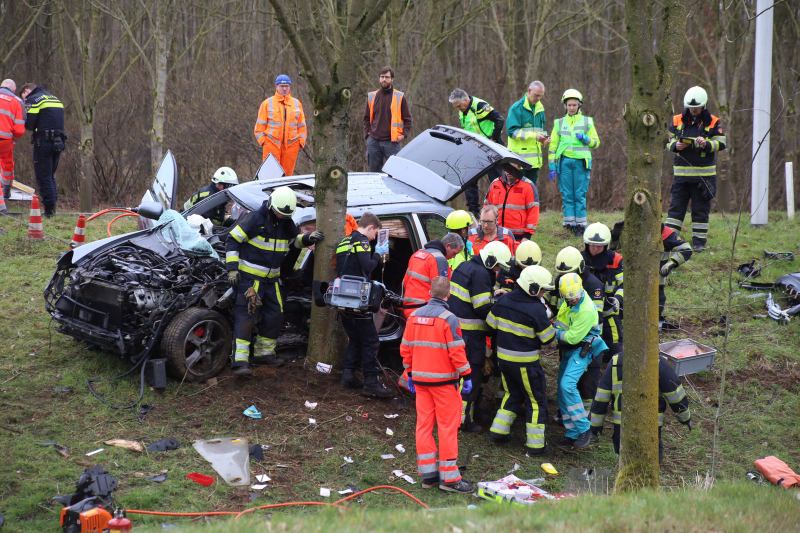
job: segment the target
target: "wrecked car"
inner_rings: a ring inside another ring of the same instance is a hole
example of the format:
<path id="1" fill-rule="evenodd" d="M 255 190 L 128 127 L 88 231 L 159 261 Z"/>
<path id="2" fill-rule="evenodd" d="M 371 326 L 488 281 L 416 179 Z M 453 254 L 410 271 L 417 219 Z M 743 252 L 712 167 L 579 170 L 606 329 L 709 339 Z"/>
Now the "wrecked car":
<path id="1" fill-rule="evenodd" d="M 62 255 L 45 292 L 45 306 L 62 333 L 135 362 L 147 355 L 164 357 L 171 375 L 191 381 L 202 381 L 221 372 L 232 350 L 232 327 L 231 298 L 224 267 L 225 241 L 231 226 L 216 226 L 204 237 L 210 245 L 206 251 L 187 248 L 180 238 L 177 220 L 163 221 L 144 220 L 145 229 L 85 244 Z M 409 257 L 422 245 L 445 234 L 445 217 L 452 209 L 445 204 L 494 167 L 509 163 L 524 167 L 528 164 L 499 144 L 460 129 L 438 125 L 419 134 L 385 164 L 381 173 L 353 172 L 348 174 L 347 212 L 357 218 L 367 209 L 377 215 L 389 230 L 390 258 L 373 276 L 392 291 L 399 293 Z M 314 175 L 283 176 L 279 165 L 267 158 L 253 180 L 213 194 L 182 213 L 184 217 L 199 215 L 207 217 L 221 205 L 230 204 L 231 222 L 258 208 L 277 186 L 290 186 L 297 194 L 299 204 L 293 219 L 300 226 L 314 222 Z M 284 267 L 284 280 L 286 324 L 278 345 L 304 342 L 311 303 L 311 280 L 307 256 L 294 256 Z M 174 157 L 168 152 L 144 201 L 158 202 L 164 210 L 174 207 L 178 176 Z M 396 341 L 402 336 L 403 324 L 401 314 L 389 310 L 380 328 L 381 342 Z"/>

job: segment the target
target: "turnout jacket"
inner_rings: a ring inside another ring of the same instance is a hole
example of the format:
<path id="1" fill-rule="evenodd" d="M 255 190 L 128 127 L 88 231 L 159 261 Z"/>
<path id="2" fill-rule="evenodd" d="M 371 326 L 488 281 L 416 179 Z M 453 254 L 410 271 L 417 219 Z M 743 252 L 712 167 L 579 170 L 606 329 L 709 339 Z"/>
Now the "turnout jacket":
<path id="1" fill-rule="evenodd" d="M 598 385 L 597 391 L 591 407 L 591 427 L 596 428 L 602 428 L 610 403 L 612 407 L 611 423 L 616 424 L 621 424 L 623 382 L 623 363 L 622 354 L 616 354 L 612 358 Z M 687 397 L 680 380 L 673 369 L 664 358 L 659 357 L 659 393 L 658 418 L 659 426 L 663 425 L 664 412 L 668 403 L 680 422 L 685 423 L 689 422 L 691 418 Z"/>
<path id="2" fill-rule="evenodd" d="M 228 271 L 237 270 L 254 279 L 277 279 L 280 275 L 281 265 L 291 246 L 299 248 L 303 245 L 302 240 L 303 236 L 291 218 L 279 219 L 270 208 L 268 199 L 259 209 L 245 216 L 230 232 L 226 244 L 226 267 Z"/>
<path id="3" fill-rule="evenodd" d="M 469 260 L 464 262 L 456 268 L 451 277 L 451 290 L 448 302 L 450 310 L 458 317 L 462 331 L 485 331 L 487 328 L 485 320 L 491 308 L 493 288 L 495 277 L 493 273 L 485 267 L 479 256 L 474 256 Z"/>
<path id="4" fill-rule="evenodd" d="M 674 176 L 693 177 L 712 176 L 716 175 L 716 153 L 726 148 L 727 141 L 725 137 L 718 117 L 705 110 L 695 118 L 687 108 L 683 114 L 673 116 L 672 123 L 668 126 L 670 136 L 666 146 L 667 151 L 674 152 L 673 167 Z M 708 141 L 702 149 L 695 145 L 694 139 L 701 136 Z M 678 152 L 676 145 L 683 138 L 690 146 Z"/>
<path id="5" fill-rule="evenodd" d="M 663 251 L 661 256 L 660 267 L 671 261 L 675 263 L 676 267 L 681 265 L 690 259 L 693 251 L 691 245 L 682 239 L 677 231 L 670 227 L 662 224 L 662 236 Z M 666 281 L 666 276 L 660 276 L 660 284 L 664 285 Z"/>
<path id="6" fill-rule="evenodd" d="M 457 383 L 459 378 L 471 375 L 471 369 L 466 356 L 465 345 L 457 317 L 449 311 L 447 302 L 438 298 L 431 298 L 427 305 L 414 311 L 407 321 L 400 347 L 400 352 L 404 366 L 415 385 L 443 385 Z"/>
<path id="7" fill-rule="evenodd" d="M 215 184 L 211 183 L 195 192 L 184 204 L 184 210 L 186 210 L 208 197 L 219 192 Z M 217 207 L 211 212 L 209 217 L 215 225 L 223 225 L 225 218 L 225 203 Z"/>
<path id="8" fill-rule="evenodd" d="M 25 128 L 33 132 L 34 138 L 45 136 L 47 131 L 57 132 L 50 135 L 64 135 L 64 107 L 62 102 L 58 98 L 51 94 L 41 87 L 35 87 L 28 95 L 25 101 L 27 112 Z"/>
<path id="9" fill-rule="evenodd" d="M 552 341 L 555 337 L 555 330 L 550 323 L 545 306 L 539 298 L 528 295 L 519 287 L 515 287 L 511 292 L 500 297 L 488 314 L 486 322 L 489 328 L 496 332 L 497 355 L 499 359 L 511 362 L 527 364 L 539 361 L 539 347 Z"/>
<path id="10" fill-rule="evenodd" d="M 590 272 L 603 284 L 605 300 L 602 308 L 598 309 L 600 310 L 603 318 L 620 314 L 623 307 L 624 292 L 623 287 L 624 280 L 623 271 L 623 257 L 620 253 L 607 249 L 603 252 L 593 257 L 588 251 L 588 249 L 583 252 L 585 262 Z M 607 299 L 612 297 L 616 298 L 619 303 L 620 311 L 614 311 L 612 306 L 608 303 Z"/>
<path id="11" fill-rule="evenodd" d="M 358 276 L 369 278 L 380 260 L 379 254 L 373 254 L 370 242 L 368 238 L 355 229 L 349 236 L 345 236 L 338 244 L 336 250 L 336 259 L 337 275 L 341 276 L 345 275 Z"/>
<path id="12" fill-rule="evenodd" d="M 410 258 L 405 275 L 402 282 L 403 292 L 403 304 L 408 305 L 417 305 L 427 303 L 430 299 L 430 293 L 431 283 L 434 277 L 451 277 L 451 271 L 446 258 L 444 246 L 439 240 L 429 241 L 422 249 L 416 251 Z"/>
<path id="13" fill-rule="evenodd" d="M 512 186 L 508 185 L 503 177 L 499 177 L 491 182 L 484 204 L 494 204 L 498 209 L 498 225 L 507 228 L 518 238 L 525 237 L 529 238 L 535 233 L 539 220 L 539 199 L 537 187 L 528 179 L 523 177 Z"/>

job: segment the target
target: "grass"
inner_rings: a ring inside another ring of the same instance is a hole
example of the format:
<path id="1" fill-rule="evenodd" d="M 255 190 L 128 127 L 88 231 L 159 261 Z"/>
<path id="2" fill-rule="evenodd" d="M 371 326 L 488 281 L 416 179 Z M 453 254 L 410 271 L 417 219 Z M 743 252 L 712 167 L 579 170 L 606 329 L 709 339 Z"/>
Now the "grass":
<path id="1" fill-rule="evenodd" d="M 55 494 L 70 492 L 84 468 L 99 462 L 121 481 L 115 498 L 128 508 L 188 511 L 239 510 L 254 505 L 295 500 L 319 500 L 319 486 L 339 490 L 350 484 L 362 488 L 379 484 L 398 484 L 435 508 L 456 506 L 448 511 L 395 513 L 410 508 L 408 501 L 398 496 L 367 495 L 365 508 L 341 517 L 336 512 L 290 511 L 274 514 L 272 519 L 290 529 L 323 529 L 335 522 L 345 529 L 392 529 L 422 524 L 435 527 L 528 529 L 545 524 L 554 529 L 725 529 L 751 529 L 764 508 L 776 507 L 775 517 L 760 523 L 796 525 L 789 497 L 771 487 L 738 485 L 756 458 L 775 454 L 796 468 L 800 463 L 800 432 L 794 414 L 800 411 L 800 334 L 796 319 L 785 326 L 757 315 L 765 313 L 763 298 L 735 288 L 732 309 L 726 310 L 728 268 L 764 255 L 763 250 L 797 252 L 800 223 L 772 213 L 767 228 L 742 227 L 735 256 L 730 260 L 731 218 L 713 215 L 709 251 L 696 255 L 670 277 L 667 317 L 680 320 L 683 331 L 665 336 L 665 340 L 689 336 L 707 344 L 722 346 L 719 317 L 726 315 L 732 321 L 727 353 L 720 353 L 712 371 L 690 376 L 685 383 L 697 425 L 690 434 L 669 415 L 664 433 L 665 453 L 661 483 L 672 491 L 667 499 L 651 493 L 628 497 L 588 498 L 537 506 L 535 512 L 484 505 L 464 513 L 464 504 L 479 502 L 423 489 L 392 477 L 394 468 L 415 475 L 413 406 L 373 401 L 342 391 L 333 378 L 304 369 L 301 361 L 280 369 L 259 369 L 257 378 L 243 385 L 224 374 L 216 386 L 171 382 L 163 394 L 147 389 L 143 402 L 156 407 L 141 420 L 132 410 L 115 411 L 97 402 L 85 388 L 87 376 L 112 376 L 129 368 L 118 357 L 94 351 L 56 331 L 43 307 L 42 292 L 73 231 L 74 217 L 63 215 L 45 221 L 46 241 L 28 241 L 23 218 L 0 218 L 0 275 L 0 336 L 4 349 L 0 364 L 0 442 L 7 456 L 0 470 L 0 508 L 10 532 L 54 529 L 60 508 L 49 500 Z M 267 473 L 274 479 L 267 490 L 257 493 L 216 483 L 207 489 L 185 479 L 186 472 L 214 472 L 189 445 L 194 439 L 237 435 L 270 447 L 263 462 L 251 464 L 251 473 Z M 520 478 L 541 477 L 540 462 L 524 458 L 521 429 L 517 427 L 515 446 L 494 447 L 483 433 L 460 437 L 460 457 L 469 480 L 497 479 L 518 463 Z M 547 458 L 562 474 L 542 482 L 549 491 L 585 491 L 580 474 L 588 466 L 613 477 L 616 463 L 607 429 L 601 443 L 582 453 L 556 449 Z M 730 372 L 719 423 L 717 488 L 709 492 L 689 491 L 708 472 L 722 363 Z M 544 213 L 537 240 L 544 252 L 544 265 L 551 266 L 559 247 L 581 242 L 560 229 L 558 213 Z M 102 444 L 110 437 L 149 442 L 164 437 L 177 437 L 184 446 L 167 453 L 140 454 Z M 129 378 L 101 388 L 119 402 L 135 397 L 139 379 Z M 760 279 L 767 281 L 798 268 L 798 263 L 770 261 Z M 264 420 L 253 421 L 240 414 L 253 402 L 264 412 Z M 88 241 L 105 236 L 105 224 L 92 223 L 87 230 Z M 54 441 L 70 448 L 69 458 L 60 457 L 45 441 Z M 168 470 L 168 481 L 156 485 L 143 477 Z M 157 527 L 166 519 L 135 517 L 135 524 Z M 598 219 L 609 224 L 621 218 L 621 213 L 600 213 Z M 553 354 L 544 358 L 553 394 Z M 561 430 L 550 425 L 547 438 L 557 441 Z M 320 403 L 313 412 L 302 407 L 305 399 Z M 102 447 L 106 451 L 89 458 L 84 453 Z M 384 453 L 395 453 L 395 461 L 380 460 Z M 403 455 L 393 448 L 398 442 L 407 448 Z M 387 413 L 400 413 L 399 419 L 384 419 Z M 308 425 L 309 415 L 317 418 L 317 426 Z M 72 387 L 72 392 L 58 392 L 57 387 Z M 353 457 L 353 464 L 344 464 L 344 455 Z"/>

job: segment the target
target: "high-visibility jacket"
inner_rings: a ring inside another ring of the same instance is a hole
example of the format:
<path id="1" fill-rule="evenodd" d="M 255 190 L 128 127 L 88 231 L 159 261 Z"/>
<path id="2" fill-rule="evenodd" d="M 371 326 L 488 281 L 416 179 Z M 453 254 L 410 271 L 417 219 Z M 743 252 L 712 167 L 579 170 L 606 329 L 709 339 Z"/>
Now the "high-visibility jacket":
<path id="1" fill-rule="evenodd" d="M 541 168 L 543 164 L 543 152 L 541 144 L 536 137 L 541 134 L 546 134 L 546 119 L 543 105 L 540 100 L 532 108 L 525 94 L 521 99 L 515 102 L 509 109 L 506 121 L 506 129 L 508 133 L 508 148 L 513 152 L 519 155 L 535 168 Z"/>
<path id="2" fill-rule="evenodd" d="M 349 236 L 345 236 L 338 244 L 335 251 L 337 275 L 341 276 L 345 275 L 358 276 L 369 278 L 380 260 L 380 256 L 376 253 L 372 253 L 372 248 L 368 237 L 355 229 Z"/>
<path id="3" fill-rule="evenodd" d="M 230 231 L 226 244 L 226 267 L 228 271 L 237 270 L 246 277 L 254 279 L 277 279 L 280 275 L 281 265 L 291 247 L 302 248 L 302 235 L 291 218 L 279 219 L 268 206 L 268 202 L 264 202 L 259 209 L 249 214 Z"/>
<path id="4" fill-rule="evenodd" d="M 301 147 L 305 145 L 307 137 L 307 130 L 304 112 L 300 101 L 290 95 L 281 95 L 277 94 L 264 100 L 260 106 L 256 123 L 254 129 L 254 133 L 256 140 L 261 147 L 268 141 L 279 147 L 287 147 L 298 143 Z"/>
<path id="5" fill-rule="evenodd" d="M 674 261 L 678 267 L 689 260 L 693 252 L 691 245 L 681 238 L 679 233 L 671 227 L 662 224 L 662 239 L 663 251 L 661 255 L 660 266 L 662 266 L 669 261 Z M 663 285 L 666 283 L 666 276 L 660 276 L 660 284 Z"/>
<path id="6" fill-rule="evenodd" d="M 587 268 L 583 268 L 585 269 L 579 274 L 581 278 L 584 291 L 588 298 L 594 305 L 598 313 L 601 314 L 604 308 L 604 283 Z M 562 301 L 557 288 L 546 293 L 548 302 L 553 309 L 558 309 Z M 558 276 L 554 281 L 555 287 L 558 287 Z"/>
<path id="7" fill-rule="evenodd" d="M 466 357 L 465 346 L 458 320 L 449 309 L 446 301 L 433 297 L 425 306 L 413 312 L 406 324 L 400 347 L 400 352 L 404 366 L 415 385 L 441 385 L 457 383 L 460 378 L 471 375 L 471 369 Z"/>
<path id="8" fill-rule="evenodd" d="M 562 156 L 577 159 L 584 160 L 587 169 L 592 169 L 592 159 L 591 150 L 599 147 L 600 141 L 592 119 L 579 111 L 574 115 L 569 115 L 556 119 L 551 134 L 551 139 L 549 147 L 549 162 L 554 163 Z M 589 137 L 589 144 L 585 145 L 575 137 L 578 132 Z"/>
<path id="9" fill-rule="evenodd" d="M 555 338 L 555 330 L 550 323 L 545 306 L 539 298 L 530 296 L 519 287 L 515 287 L 511 292 L 501 297 L 493 306 L 487 317 L 487 325 L 496 332 L 497 355 L 499 359 L 516 363 L 531 363 L 539 360 L 539 350 L 541 346 L 550 342 Z"/>
<path id="10" fill-rule="evenodd" d="M 488 102 L 471 95 L 469 107 L 466 112 L 458 111 L 461 127 L 466 130 L 486 137 L 499 142 L 502 128 L 502 118 L 498 113 L 494 113 L 493 107 Z M 497 119 L 499 123 L 492 120 L 493 117 Z"/>
<path id="11" fill-rule="evenodd" d="M 597 308 L 585 291 L 576 305 L 571 306 L 565 301 L 561 302 L 554 324 L 557 329 L 557 336 L 559 343 L 574 346 L 579 345 L 589 333 L 601 334 L 598 325 L 599 316 Z"/>
<path id="12" fill-rule="evenodd" d="M 208 197 L 220 191 L 217 188 L 216 184 L 212 183 L 195 192 L 184 204 L 184 210 L 187 210 L 196 204 Z M 208 218 L 216 225 L 224 225 L 226 205 L 223 203 L 215 208 L 208 214 Z"/>
<path id="13" fill-rule="evenodd" d="M 450 309 L 459 319 L 462 331 L 487 331 L 485 320 L 491 308 L 493 289 L 495 278 L 494 274 L 485 267 L 479 256 L 475 256 L 460 265 L 453 272 L 451 278 L 451 290 L 448 302 Z"/>
<path id="14" fill-rule="evenodd" d="M 483 231 L 480 227 L 472 228 L 469 231 L 468 241 L 472 243 L 472 255 L 478 255 L 481 249 L 486 246 L 489 242 L 496 241 L 500 241 L 507 245 L 512 254 L 514 254 L 516 249 L 516 241 L 510 230 L 499 225 L 494 239 L 488 240 L 486 239 Z"/>
<path id="15" fill-rule="evenodd" d="M 427 303 L 430 299 L 431 281 L 436 277 L 445 277 L 450 278 L 451 271 L 444 253 L 444 247 L 439 240 L 429 242 L 421 249 L 416 251 L 409 260 L 405 276 L 402 281 L 403 295 L 403 305 L 416 306 Z M 415 308 L 402 309 L 407 318 Z"/>
<path id="16" fill-rule="evenodd" d="M 605 251 L 593 257 L 586 249 L 582 252 L 586 264 L 591 273 L 598 278 L 603 285 L 605 301 L 602 310 L 602 317 L 607 317 L 620 314 L 623 306 L 624 292 L 623 256 L 618 252 L 607 249 Z M 619 301 L 620 311 L 614 311 L 613 307 L 607 300 L 612 297 Z"/>
<path id="17" fill-rule="evenodd" d="M 598 385 L 597 391 L 591 407 L 591 418 L 590 422 L 592 427 L 602 427 L 608 411 L 609 402 L 612 406 L 612 414 L 611 423 L 616 424 L 621 424 L 622 412 L 623 375 L 623 363 L 622 354 L 616 354 L 612 358 Z M 659 426 L 663 425 L 664 414 L 666 409 L 668 403 L 680 422 L 687 423 L 692 418 L 688 403 L 688 399 L 679 378 L 672 367 L 668 364 L 664 358 L 659 357 L 659 383 L 658 420 Z"/>
<path id="18" fill-rule="evenodd" d="M 25 100 L 25 104 L 27 108 L 27 113 L 25 119 L 25 128 L 33 132 L 34 138 L 49 135 L 64 135 L 64 105 L 57 97 L 48 92 L 44 88 L 36 86 L 28 95 Z M 53 132 L 48 135 L 48 131 Z"/>
<path id="19" fill-rule="evenodd" d="M 6 88 L 0 88 L 0 140 L 19 138 L 25 134 L 25 116 L 21 100 L 11 91 Z"/>
<path id="20" fill-rule="evenodd" d="M 392 99 L 390 109 L 391 116 L 390 131 L 390 136 L 391 142 L 399 142 L 400 136 L 404 135 L 404 131 L 401 108 L 404 93 L 393 88 L 392 93 Z M 368 100 L 369 116 L 370 124 L 373 120 L 374 114 L 374 100 L 378 90 L 368 92 Z"/>
<path id="21" fill-rule="evenodd" d="M 504 178 L 500 177 L 491 182 L 484 204 L 494 204 L 498 209 L 498 224 L 508 229 L 518 238 L 525 236 L 531 236 L 535 233 L 539 220 L 539 200 L 537 187 L 528 179 L 523 177 L 512 186 L 508 186 Z"/>
<path id="22" fill-rule="evenodd" d="M 674 176 L 695 177 L 712 176 L 716 175 L 716 153 L 726 148 L 727 141 L 717 116 L 711 114 L 705 109 L 698 117 L 694 117 L 688 110 L 682 115 L 674 115 L 669 129 L 670 137 L 665 149 L 675 153 L 673 161 L 673 168 Z M 700 135 L 708 140 L 702 149 L 696 146 L 692 140 Z M 691 145 L 680 151 L 677 150 L 677 144 L 682 138 Z"/>

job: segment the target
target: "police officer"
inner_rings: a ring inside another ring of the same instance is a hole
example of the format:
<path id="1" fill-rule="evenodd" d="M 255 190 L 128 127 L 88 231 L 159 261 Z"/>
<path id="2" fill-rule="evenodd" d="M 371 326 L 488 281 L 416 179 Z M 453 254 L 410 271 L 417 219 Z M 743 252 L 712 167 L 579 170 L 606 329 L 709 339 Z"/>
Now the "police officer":
<path id="1" fill-rule="evenodd" d="M 211 184 L 196 191 L 184 204 L 184 211 L 188 209 L 202 200 L 218 192 L 238 184 L 238 177 L 232 168 L 224 166 L 217 169 L 211 179 Z M 224 225 L 225 219 L 226 202 L 215 208 L 208 216 L 215 225 Z"/>
<path id="2" fill-rule="evenodd" d="M 546 378 L 539 359 L 539 350 L 541 346 L 550 342 L 555 338 L 555 331 L 551 324 L 542 298 L 546 291 L 553 289 L 551 274 L 543 266 L 535 265 L 524 268 L 516 281 L 516 287 L 497 301 L 487 317 L 487 325 L 496 332 L 495 340 L 504 393 L 501 403 L 490 428 L 491 438 L 497 442 L 507 441 L 514 421 L 518 415 L 524 414 L 526 425 L 526 451 L 529 456 L 545 454 L 545 426 L 547 419 Z"/>
<path id="3" fill-rule="evenodd" d="M 485 364 L 487 327 L 486 318 L 491 308 L 493 288 L 496 276 L 501 268 L 508 269 L 511 261 L 511 253 L 507 246 L 499 241 L 493 241 L 485 246 L 478 255 L 463 263 L 453 272 L 451 279 L 451 292 L 448 301 L 451 310 L 459 319 L 466 346 L 467 356 L 471 367 L 475 369 L 483 369 Z M 473 383 L 473 391 L 464 399 L 462 414 L 462 429 L 469 432 L 479 432 L 482 428 L 474 422 L 474 406 L 480 399 L 482 387 L 480 381 Z"/>
<path id="4" fill-rule="evenodd" d="M 64 132 L 64 107 L 61 101 L 42 87 L 32 83 L 27 83 L 22 87 L 21 94 L 27 109 L 25 128 L 32 131 L 34 169 L 43 203 L 45 217 L 51 217 L 56 213 L 57 191 L 55 175 L 61 153 L 65 148 L 66 136 Z"/>
<path id="5" fill-rule="evenodd" d="M 234 313 L 235 348 L 232 366 L 233 372 L 238 375 L 251 375 L 249 362 L 253 329 L 257 325 L 258 331 L 253 348 L 253 362 L 277 363 L 275 357 L 277 341 L 283 322 L 283 311 L 280 280 L 281 264 L 292 247 L 307 247 L 323 240 L 324 236 L 320 230 L 301 235 L 291 217 L 296 207 L 296 194 L 290 187 L 277 187 L 259 209 L 249 214 L 232 229 L 226 242 L 226 266 L 230 283 L 237 291 Z"/>
<path id="6" fill-rule="evenodd" d="M 345 355 L 344 366 L 341 382 L 346 388 L 362 388 L 362 395 L 380 398 L 391 398 L 394 394 L 377 378 L 380 371 L 378 362 L 379 338 L 372 313 L 357 313 L 341 312 L 342 323 L 349 340 Z M 380 254 L 372 252 L 370 241 L 375 240 L 382 225 L 377 216 L 370 212 L 364 212 L 359 220 L 357 229 L 340 241 L 336 249 L 337 276 L 347 275 L 363 277 L 369 279 L 373 271 L 380 261 Z M 364 378 L 363 384 L 355 377 L 355 371 L 360 367 Z"/>
<path id="7" fill-rule="evenodd" d="M 455 210 L 448 214 L 445 222 L 445 226 L 448 231 L 459 235 L 462 239 L 464 243 L 463 249 L 454 256 L 448 259 L 449 266 L 453 271 L 462 263 L 473 257 L 472 243 L 468 238 L 470 229 L 473 224 L 473 218 L 466 210 Z"/>
<path id="8" fill-rule="evenodd" d="M 601 319 L 603 330 L 603 338 L 610 349 L 608 356 L 621 352 L 623 339 L 622 306 L 624 297 L 623 282 L 623 257 L 619 252 L 608 249 L 611 242 L 611 231 L 605 224 L 597 222 L 589 225 L 583 235 L 585 247 L 582 253 L 587 269 L 598 278 L 604 287 L 604 303 L 601 313 Z"/>

